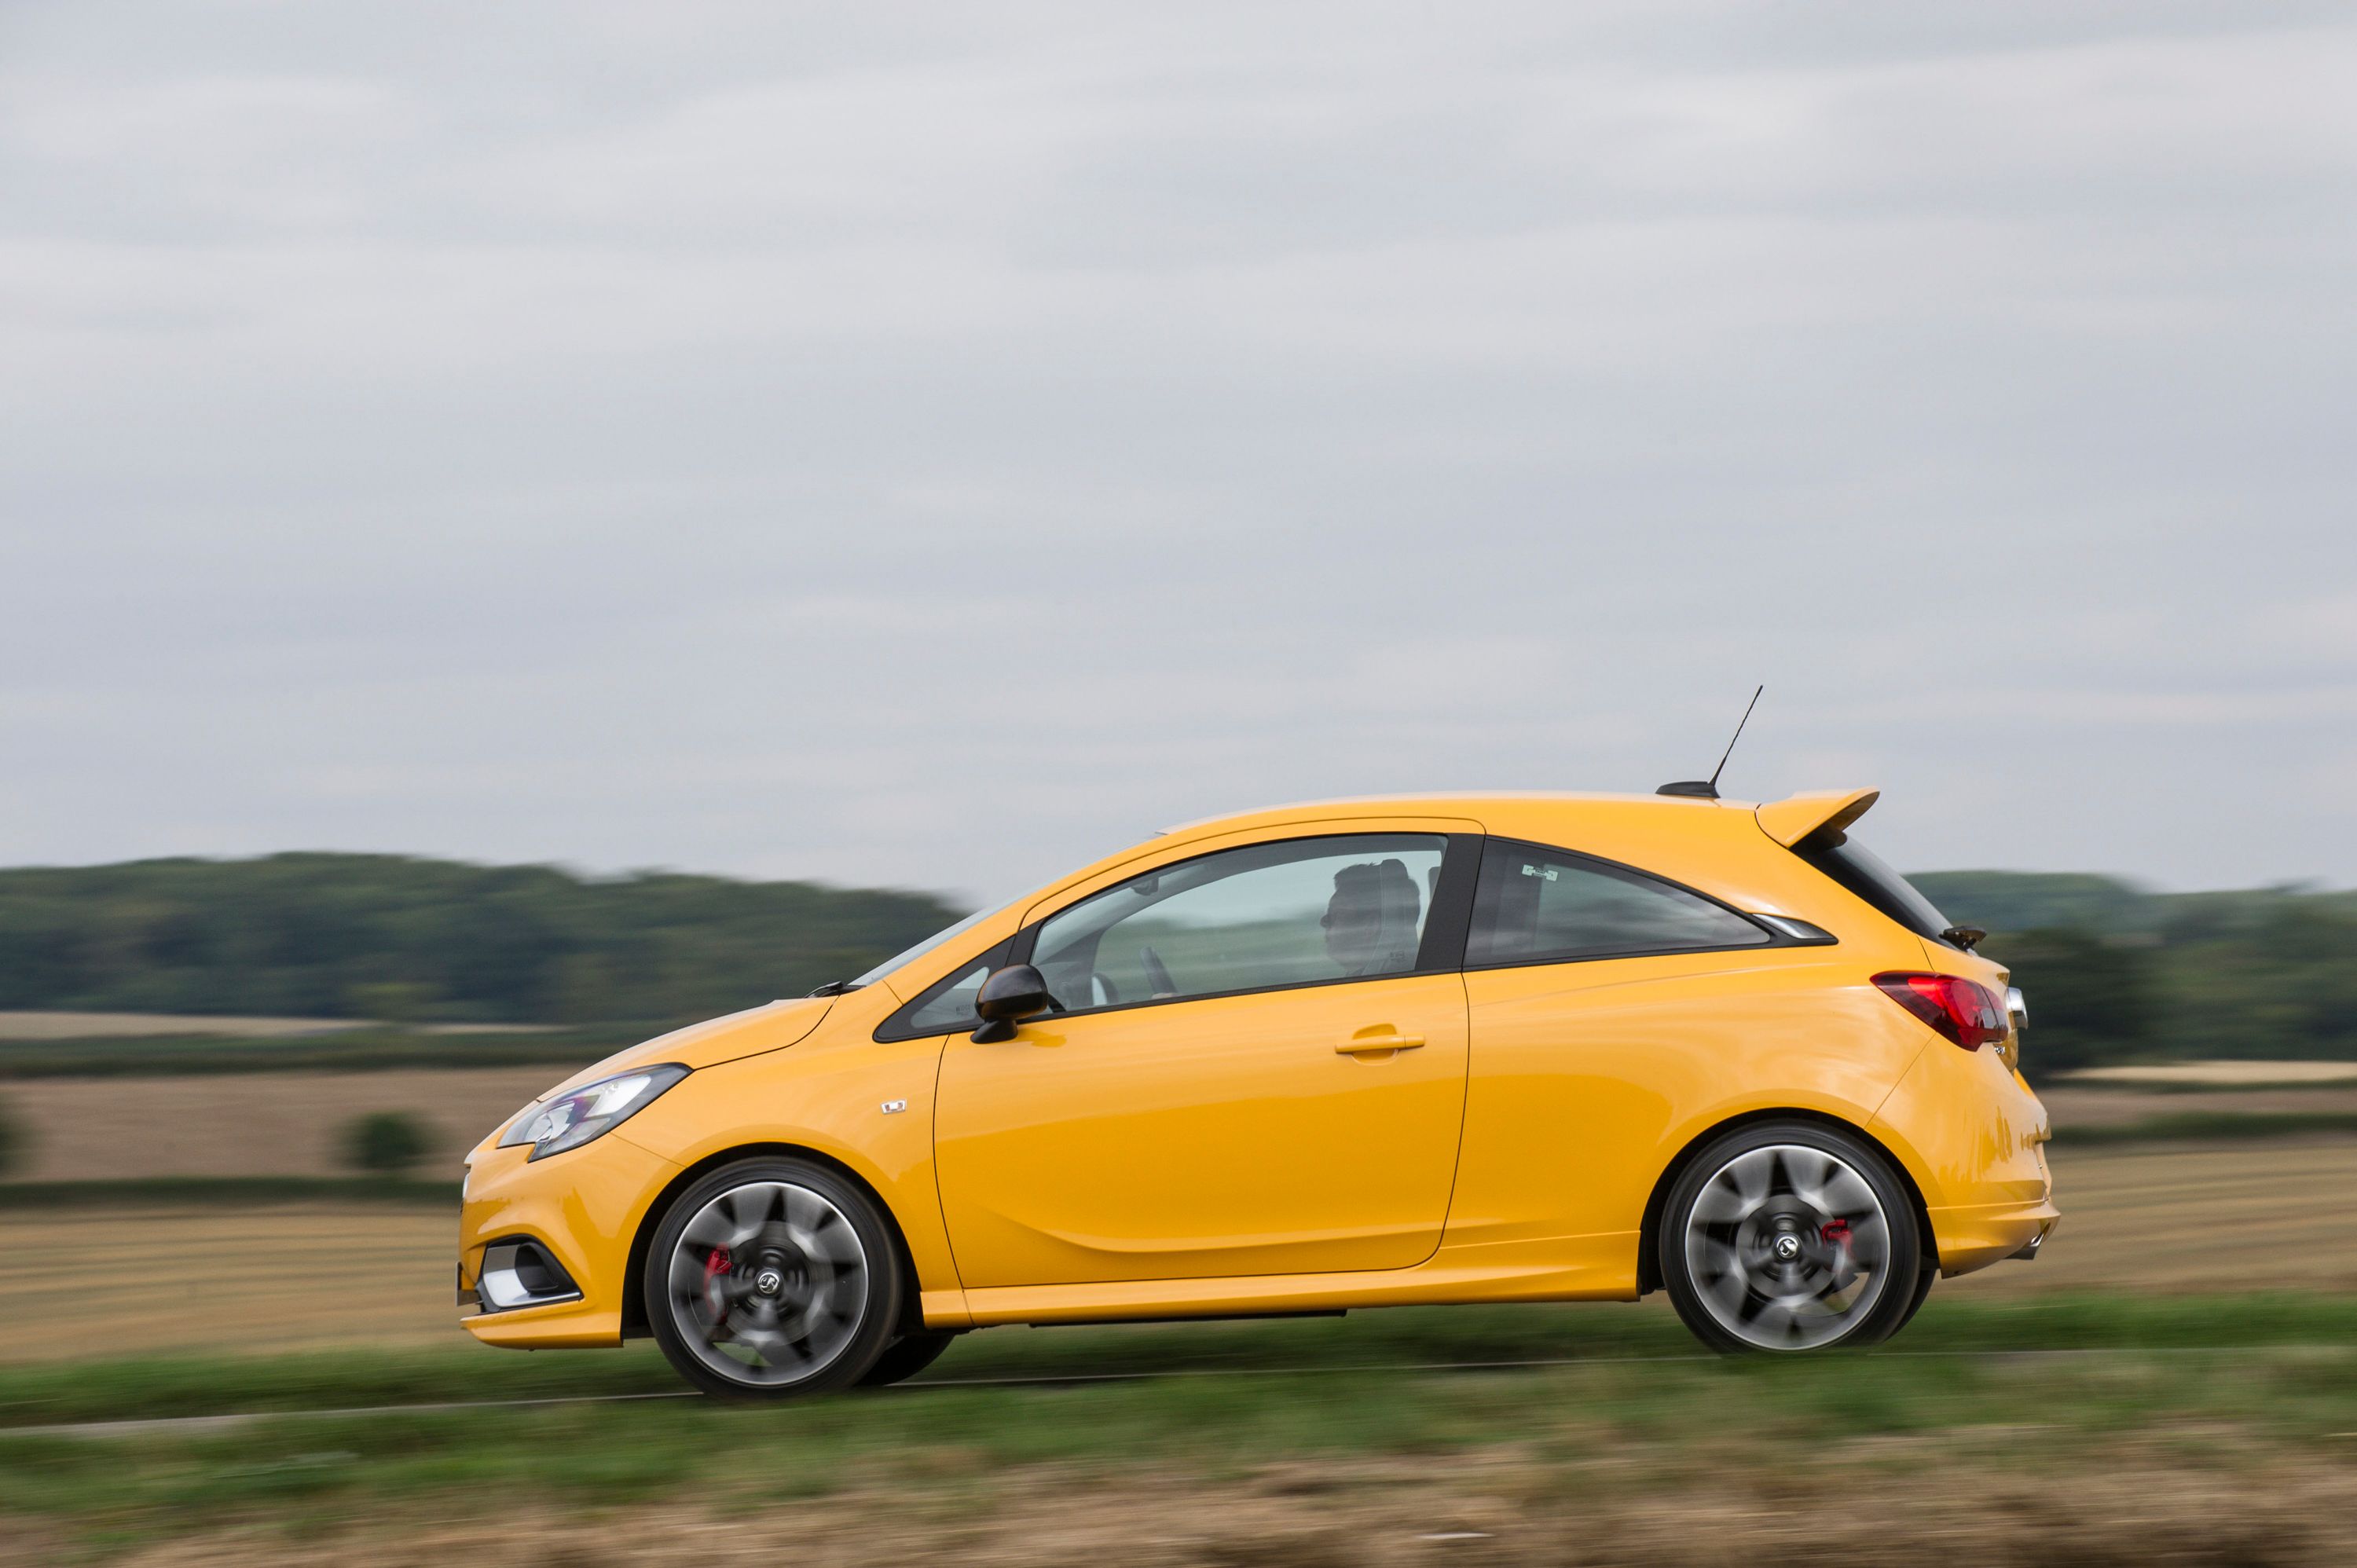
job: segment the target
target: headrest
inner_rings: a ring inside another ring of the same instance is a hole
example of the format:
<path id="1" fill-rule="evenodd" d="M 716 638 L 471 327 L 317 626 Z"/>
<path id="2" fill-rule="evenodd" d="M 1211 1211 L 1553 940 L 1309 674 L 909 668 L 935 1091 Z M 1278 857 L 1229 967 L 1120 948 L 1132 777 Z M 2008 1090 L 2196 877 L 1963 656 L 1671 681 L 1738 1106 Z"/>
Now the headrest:
<path id="1" fill-rule="evenodd" d="M 1395 858 L 1346 866 L 1335 874 L 1333 893 L 1323 922 L 1329 956 L 1350 974 L 1398 972 L 1415 968 L 1417 945 L 1417 920 L 1423 904 L 1414 878 L 1402 861 Z"/>

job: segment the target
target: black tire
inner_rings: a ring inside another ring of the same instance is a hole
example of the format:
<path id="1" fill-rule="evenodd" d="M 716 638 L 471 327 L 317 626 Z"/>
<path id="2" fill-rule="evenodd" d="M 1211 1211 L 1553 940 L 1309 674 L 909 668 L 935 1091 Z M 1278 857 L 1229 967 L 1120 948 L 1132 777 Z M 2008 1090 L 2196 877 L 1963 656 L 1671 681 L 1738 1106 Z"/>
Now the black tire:
<path id="1" fill-rule="evenodd" d="M 920 1332 L 902 1336 L 888 1345 L 866 1374 L 858 1380 L 861 1387 L 880 1387 L 899 1383 L 920 1373 L 934 1363 L 958 1336 L 952 1332 Z"/>
<path id="2" fill-rule="evenodd" d="M 1920 1264 L 1917 1282 L 1906 1310 L 1891 1326 L 1886 1338 L 1900 1333 L 1910 1324 L 1924 1304 L 1939 1277 L 1940 1271 L 1936 1261 L 1926 1261 Z"/>
<path id="3" fill-rule="evenodd" d="M 788 1156 L 743 1160 L 713 1172 L 683 1193 L 666 1213 L 649 1247 L 642 1292 L 651 1332 L 681 1376 L 708 1394 L 772 1400 L 846 1389 L 865 1379 L 890 1344 L 903 1308 L 904 1265 L 879 1207 L 862 1189 L 824 1165 Z"/>
<path id="4" fill-rule="evenodd" d="M 1820 1122 L 1792 1120 L 1754 1123 L 1717 1139 L 1687 1165 L 1667 1197 L 1656 1241 L 1660 1274 L 1682 1319 L 1701 1342 L 1722 1353 L 1791 1353 L 1878 1344 L 1905 1322 L 1929 1288 L 1921 1275 L 1921 1231 L 1910 1196 L 1886 1156 L 1860 1137 Z"/>

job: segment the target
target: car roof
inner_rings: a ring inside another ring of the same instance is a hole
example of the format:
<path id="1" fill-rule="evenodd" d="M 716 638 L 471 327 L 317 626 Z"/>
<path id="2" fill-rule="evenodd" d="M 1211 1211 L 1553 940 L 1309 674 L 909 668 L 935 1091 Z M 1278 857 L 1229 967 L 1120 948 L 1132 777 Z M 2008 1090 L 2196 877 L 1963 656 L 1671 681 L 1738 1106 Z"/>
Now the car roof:
<path id="1" fill-rule="evenodd" d="M 1488 834 L 1573 847 L 1596 846 L 1594 852 L 1610 857 L 1613 844 L 1637 847 L 1747 843 L 1761 839 L 1790 847 L 1821 827 L 1847 828 L 1879 799 L 1875 789 L 1853 789 L 1806 792 L 1767 803 L 1680 795 L 1536 791 L 1366 796 L 1300 802 L 1197 820 L 1167 830 L 1148 843 L 1206 840 L 1235 832 L 1323 822 L 1348 823 L 1355 821 L 1421 819 L 1476 825 Z"/>
<path id="2" fill-rule="evenodd" d="M 1755 812 L 1757 802 L 1631 793 L 1491 790 L 1462 793 L 1372 795 L 1308 800 L 1196 819 L 1165 828 L 1159 836 L 1193 837 L 1296 822 L 1383 817 L 1483 818 L 1501 813 L 1517 816 L 1544 812 L 1571 818 L 1624 816 L 1632 812 L 1694 813 L 1698 810 Z"/>

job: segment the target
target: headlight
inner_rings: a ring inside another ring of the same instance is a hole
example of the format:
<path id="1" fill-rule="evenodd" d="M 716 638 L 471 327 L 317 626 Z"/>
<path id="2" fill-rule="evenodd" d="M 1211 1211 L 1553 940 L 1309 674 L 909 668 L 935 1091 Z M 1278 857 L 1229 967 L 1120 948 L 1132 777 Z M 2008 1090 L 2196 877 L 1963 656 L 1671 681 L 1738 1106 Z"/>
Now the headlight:
<path id="1" fill-rule="evenodd" d="M 690 1069 L 677 1064 L 664 1064 L 619 1073 L 552 1099 L 521 1113 L 500 1139 L 499 1148 L 533 1144 L 532 1160 L 586 1144 L 629 1118 L 688 1075 Z"/>

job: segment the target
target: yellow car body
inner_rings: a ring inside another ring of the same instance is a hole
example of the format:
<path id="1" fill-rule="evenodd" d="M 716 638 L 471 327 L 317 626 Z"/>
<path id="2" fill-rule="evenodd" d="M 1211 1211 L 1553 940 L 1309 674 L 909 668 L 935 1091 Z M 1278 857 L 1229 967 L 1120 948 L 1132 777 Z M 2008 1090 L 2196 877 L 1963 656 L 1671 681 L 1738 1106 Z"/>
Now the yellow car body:
<path id="1" fill-rule="evenodd" d="M 521 1348 L 613 1346 L 647 1329 L 640 1278 L 658 1221 L 698 1176 L 748 1155 L 786 1153 L 840 1171 L 888 1216 L 907 1283 L 906 1330 L 957 1330 L 1002 1324 L 1318 1311 L 1405 1304 L 1632 1299 L 1661 1283 L 1653 1250 L 1664 1197 L 1686 1159 L 1717 1134 L 1765 1117 L 1805 1118 L 1863 1139 L 1901 1172 L 1931 1263 L 1950 1277 L 2033 1251 L 2055 1224 L 2043 1109 L 2020 1074 L 2014 1025 L 1988 1049 L 1959 1049 L 1876 985 L 1892 971 L 1959 976 L 2006 995 L 2007 972 L 1984 957 L 1909 929 L 1792 847 L 1854 822 L 1874 793 L 1850 790 L 1761 805 L 1703 799 L 1532 794 L 1330 801 L 1201 822 L 1145 841 L 999 909 L 854 991 L 771 1004 L 663 1036 L 586 1069 L 551 1095 L 637 1067 L 674 1063 L 687 1074 L 595 1141 L 540 1158 L 497 1130 L 469 1155 L 459 1262 L 460 1299 L 482 1305 L 487 1249 L 528 1238 L 569 1276 L 567 1297 L 463 1318 L 482 1341 Z M 1643 874 L 1807 940 L 1467 966 L 1076 1008 L 1027 1018 L 1007 1037 L 977 1039 L 972 1020 L 911 1036 L 884 1026 L 920 994 L 1085 900 L 1216 851 L 1337 835 L 1426 835 L 1413 842 L 1544 846 Z"/>

